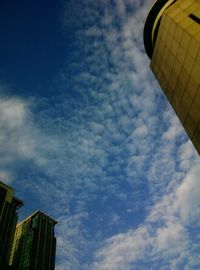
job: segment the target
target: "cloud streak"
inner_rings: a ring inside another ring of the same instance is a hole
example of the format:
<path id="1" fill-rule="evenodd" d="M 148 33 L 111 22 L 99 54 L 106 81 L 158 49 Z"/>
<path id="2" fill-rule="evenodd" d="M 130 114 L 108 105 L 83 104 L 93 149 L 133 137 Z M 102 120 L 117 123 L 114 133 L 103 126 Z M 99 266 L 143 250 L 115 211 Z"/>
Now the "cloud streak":
<path id="1" fill-rule="evenodd" d="M 186 269 L 197 269 L 199 265 L 198 248 L 193 238 L 192 240 L 188 228 L 197 228 L 200 226 L 197 222 L 200 207 L 198 178 L 200 167 L 198 163 L 189 170 L 179 187 L 172 192 L 164 196 L 152 206 L 147 217 L 141 225 L 135 230 L 130 230 L 125 233 L 118 234 L 106 240 L 103 247 L 98 250 L 96 254 L 96 261 L 93 266 L 94 269 L 135 269 L 144 269 L 149 266 L 153 269 L 159 268 L 160 269 Z M 198 232 L 193 237 L 199 238 Z"/>
<path id="2" fill-rule="evenodd" d="M 1 153 L 3 157 L 0 174 L 21 189 L 19 195 L 26 198 L 29 209 L 36 207 L 44 209 L 58 220 L 57 231 L 57 257 L 56 270 L 123 269 L 197 269 L 198 261 L 197 252 L 198 244 L 196 240 L 200 235 L 191 228 L 200 226 L 197 220 L 199 213 L 199 190 L 198 186 L 199 160 L 178 121 L 149 71 L 147 58 L 143 50 L 142 33 L 144 23 L 151 1 L 133 1 L 129 0 L 107 1 L 66 2 L 63 28 L 66 33 L 71 35 L 73 49 L 59 75 L 52 84 L 55 89 L 55 96 L 31 98 L 2 96 L 0 103 Z M 33 198 L 31 204 L 27 197 Z"/>

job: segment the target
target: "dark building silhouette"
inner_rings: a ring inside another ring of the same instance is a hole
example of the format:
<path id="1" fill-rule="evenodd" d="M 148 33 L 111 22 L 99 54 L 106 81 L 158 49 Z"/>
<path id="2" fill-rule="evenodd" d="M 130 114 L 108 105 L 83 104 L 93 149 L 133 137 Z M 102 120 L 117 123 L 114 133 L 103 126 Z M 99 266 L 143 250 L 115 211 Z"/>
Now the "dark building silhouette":
<path id="1" fill-rule="evenodd" d="M 31 215 L 17 225 L 16 229 L 13 243 L 10 258 L 10 264 L 14 269 L 19 270 L 54 270 L 55 266 L 56 239 L 54 235 L 54 227 L 57 222 L 53 219 L 40 211 L 36 211 Z"/>
<path id="2" fill-rule="evenodd" d="M 17 209 L 23 205 L 22 201 L 18 199 L 13 196 L 14 192 L 12 188 L 1 182 L 0 183 L 0 269 L 5 270 L 10 268 L 8 265 L 10 253 L 11 248 L 15 230 L 17 221 Z"/>
<path id="3" fill-rule="evenodd" d="M 148 15 L 144 29 L 144 44 L 147 54 L 151 60 L 150 66 L 155 76 L 174 110 L 199 154 L 200 154 L 200 0 L 157 0 L 154 4 Z"/>

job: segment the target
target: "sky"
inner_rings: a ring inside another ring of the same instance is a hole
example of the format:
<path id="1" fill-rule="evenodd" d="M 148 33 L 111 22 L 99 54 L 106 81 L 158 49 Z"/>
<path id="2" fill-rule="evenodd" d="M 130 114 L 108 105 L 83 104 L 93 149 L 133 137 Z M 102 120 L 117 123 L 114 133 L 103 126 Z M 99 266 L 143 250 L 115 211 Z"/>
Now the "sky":
<path id="1" fill-rule="evenodd" d="M 0 56 L 0 179 L 14 188 L 16 196 L 24 201 L 24 205 L 19 212 L 20 221 L 39 208 L 59 221 L 55 229 L 57 239 L 56 270 L 191 270 L 200 268 L 200 187 L 199 183 L 200 167 L 199 157 L 155 79 L 149 67 L 149 61 L 143 46 L 143 30 L 145 19 L 152 4 L 152 0 L 60 0 L 8 1 L 2 0 L 0 4 Z"/>

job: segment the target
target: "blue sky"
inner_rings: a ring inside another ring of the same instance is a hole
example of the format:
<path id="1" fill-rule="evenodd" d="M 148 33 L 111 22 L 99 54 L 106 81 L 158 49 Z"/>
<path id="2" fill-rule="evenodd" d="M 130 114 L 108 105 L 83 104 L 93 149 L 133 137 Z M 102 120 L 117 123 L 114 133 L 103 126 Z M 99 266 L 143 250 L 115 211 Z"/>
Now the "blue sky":
<path id="1" fill-rule="evenodd" d="M 137 0 L 31 1 L 3 1 L 0 5 L 1 38 L 0 49 L 1 53 L 0 70 L 0 125 L 1 129 L 0 142 L 0 178 L 15 188 L 16 195 L 23 200 L 25 205 L 19 212 L 20 220 L 39 208 L 52 216 L 60 223 L 56 226 L 57 248 L 56 270 L 141 270 L 145 269 L 178 270 L 199 269 L 200 263 L 199 227 L 200 205 L 200 189 L 199 180 L 200 168 L 199 157 L 155 80 L 149 68 L 149 60 L 144 52 L 142 35 L 145 19 L 153 1 L 147 0 Z"/>

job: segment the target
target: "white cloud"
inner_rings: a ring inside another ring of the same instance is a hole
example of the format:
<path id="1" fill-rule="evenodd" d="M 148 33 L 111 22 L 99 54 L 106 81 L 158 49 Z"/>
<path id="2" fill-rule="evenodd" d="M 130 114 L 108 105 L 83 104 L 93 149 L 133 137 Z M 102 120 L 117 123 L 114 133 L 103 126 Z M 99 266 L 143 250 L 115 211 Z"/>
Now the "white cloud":
<path id="1" fill-rule="evenodd" d="M 193 269 L 192 266 L 196 267 L 199 263 L 198 256 L 198 249 L 194 253 L 195 242 L 191 242 L 189 236 L 189 231 L 185 225 L 199 226 L 198 220 L 200 213 L 200 201 L 199 196 L 200 192 L 199 188 L 198 179 L 200 166 L 199 163 L 191 166 L 191 170 L 190 168 L 179 187 L 169 194 L 162 197 L 151 209 L 145 221 L 135 230 L 130 230 L 126 233 L 122 233 L 106 240 L 103 246 L 96 252 L 96 261 L 93 266 L 96 269 L 106 270 L 108 269 L 112 270 L 131 269 L 139 267 L 138 265 L 145 261 L 145 258 L 152 263 L 152 267 L 156 267 L 156 263 L 160 261 L 164 268 L 162 269 L 179 269 L 184 261 L 184 269 Z M 200 235 L 197 233 L 197 239 Z M 187 258 L 187 263 L 185 262 L 185 258 Z M 196 261 L 194 259 L 196 255 Z"/>
<path id="2" fill-rule="evenodd" d="M 4 170 L 0 170 L 0 181 L 1 181 L 7 184 L 11 184 L 11 183 L 13 179 L 13 178 L 12 174 L 8 171 Z"/>
<path id="3" fill-rule="evenodd" d="M 92 51 L 90 44 L 86 43 L 84 49 L 90 53 L 84 56 L 84 62 L 91 66 L 88 72 L 100 74 L 101 81 L 91 79 L 89 84 L 92 89 L 95 107 L 90 107 L 92 112 L 87 120 L 92 122 L 91 126 L 92 132 L 99 135 L 98 139 L 87 145 L 100 146 L 104 150 L 100 152 L 104 158 L 103 172 L 107 190 L 112 194 L 112 186 L 114 193 L 119 192 L 118 184 L 121 180 L 116 173 L 115 178 L 108 177 L 108 173 L 118 171 L 121 165 L 124 174 L 121 179 L 128 185 L 132 193 L 137 192 L 142 194 L 139 199 L 127 193 L 127 201 L 131 197 L 134 203 L 148 206 L 146 217 L 136 229 L 131 229 L 108 238 L 104 245 L 96 252 L 96 260 L 90 269 L 136 269 L 139 261 L 143 263 L 149 260 L 155 269 L 177 269 L 184 260 L 184 256 L 188 256 L 188 263 L 185 267 L 190 267 L 191 258 L 190 253 L 191 243 L 185 223 L 189 211 L 185 204 L 197 203 L 197 195 L 193 202 L 190 196 L 181 186 L 188 182 L 195 186 L 196 181 L 192 182 L 186 179 L 194 160 L 194 151 L 187 144 L 182 127 L 171 109 L 166 103 L 151 75 L 148 68 L 148 61 L 143 52 L 142 36 L 143 26 L 151 1 L 115 1 L 116 5 L 110 9 L 110 1 L 107 1 L 105 6 L 101 5 L 103 14 L 96 24 L 86 29 L 87 39 L 93 44 Z M 187 202 L 181 207 L 182 194 L 186 194 Z M 101 40 L 93 40 L 95 33 L 101 34 Z M 128 5 L 133 9 L 131 15 L 127 13 Z M 84 127 L 82 125 L 82 137 L 87 136 Z M 196 220 L 198 212 L 194 210 L 193 220 Z M 114 212 L 109 216 L 118 218 L 118 214 Z M 84 40 L 85 30 L 80 31 Z M 94 138 L 90 132 L 90 140 Z M 75 82 L 80 80 L 73 77 Z M 123 158 L 119 158 L 123 152 Z M 95 154 L 91 158 L 96 159 Z M 90 0 L 88 6 L 90 10 Z M 97 175 L 101 178 L 101 174 Z"/>
<path id="4" fill-rule="evenodd" d="M 0 120 L 2 125 L 5 125 L 12 129 L 17 127 L 21 127 L 22 126 L 26 116 L 26 106 L 24 102 L 23 103 L 20 99 L 14 98 L 10 98 L 12 99 L 4 99 L 0 100 Z"/>
<path id="5" fill-rule="evenodd" d="M 192 161 L 193 162 L 195 158 L 198 158 L 196 153 L 195 157 L 194 154 L 194 150 L 192 144 L 190 140 L 189 140 L 184 144 L 182 144 L 179 150 L 179 152 L 178 154 L 180 158 L 180 167 L 182 170 L 186 170 L 190 169 L 190 165 Z"/>
<path id="6" fill-rule="evenodd" d="M 1 98 L 0 105 L 0 126 L 1 130 L 0 141 L 0 152 L 3 157 L 1 161 L 0 166 L 2 173 L 2 178 L 4 174 L 5 181 L 9 181 L 10 183 L 15 180 L 16 180 L 16 176 L 14 172 L 15 168 L 17 162 L 22 163 L 28 160 L 32 161 L 38 166 L 43 167 L 49 159 L 48 152 L 54 151 L 55 149 L 56 140 L 52 137 L 51 138 L 40 129 L 34 121 L 32 116 L 31 107 L 31 101 L 28 102 L 21 98 L 5 97 L 5 96 Z"/>
<path id="7" fill-rule="evenodd" d="M 58 219 L 57 232 L 57 270 L 89 269 L 102 270 L 147 269 L 145 263 L 150 262 L 153 269 L 177 269 L 187 256 L 188 262 L 184 267 L 189 269 L 193 260 L 195 266 L 195 259 L 191 257 L 190 251 L 194 246 L 189 236 L 186 226 L 191 226 L 190 221 L 196 224 L 199 211 L 198 165 L 194 166 L 195 158 L 193 147 L 186 140 L 177 119 L 164 100 L 149 71 L 147 58 L 143 52 L 142 35 L 143 26 L 151 1 L 116 1 L 116 6 L 111 6 L 111 1 L 88 1 L 82 6 L 81 2 L 72 1 L 67 8 L 65 27 L 69 24 L 74 26 L 77 43 L 80 43 L 80 54 L 77 58 L 77 50 L 71 57 L 75 59 L 72 65 L 67 63 L 61 74 L 62 78 L 59 97 L 40 100 L 34 99 L 36 115 L 32 109 L 33 104 L 22 99 L 5 98 L 0 103 L 0 124 L 3 128 L 0 138 L 1 150 L 3 157 L 1 175 L 9 179 L 13 176 L 17 177 L 18 166 L 25 162 L 26 170 L 22 171 L 23 179 L 18 181 L 25 194 L 36 194 L 40 206 Z M 77 20 L 69 22 L 71 12 L 77 12 Z M 91 260 L 95 253 L 94 264 L 88 265 Z M 55 106 L 47 107 L 48 101 Z M 98 15 L 100 6 L 102 14 Z M 142 217 L 138 222 L 137 215 Z M 80 23 L 84 22 L 84 30 Z M 128 7 L 132 11 L 128 14 Z M 65 89 L 70 89 L 69 94 Z M 109 238 L 104 242 L 105 237 Z"/>
<path id="8" fill-rule="evenodd" d="M 168 112 L 166 112 L 165 117 L 164 119 L 170 121 L 170 125 L 167 131 L 163 133 L 163 139 L 165 139 L 169 140 L 173 139 L 173 140 L 182 133 L 183 133 L 183 128 L 180 123 L 176 115 L 174 114 L 176 113 L 172 114 Z"/>
<path id="9" fill-rule="evenodd" d="M 199 197 L 200 191 L 199 178 L 200 170 L 199 159 L 198 162 L 189 170 L 180 186 L 178 187 L 177 192 L 177 202 L 180 209 L 180 213 L 182 221 L 187 224 L 190 223 L 195 223 L 200 224 L 199 222 L 197 223 L 198 219 L 200 215 L 200 195 Z"/>
<path id="10" fill-rule="evenodd" d="M 134 136 L 138 136 L 141 140 L 142 137 L 146 137 L 148 133 L 148 129 L 146 125 L 142 125 L 144 126 L 141 126 L 135 129 L 134 132 Z"/>

